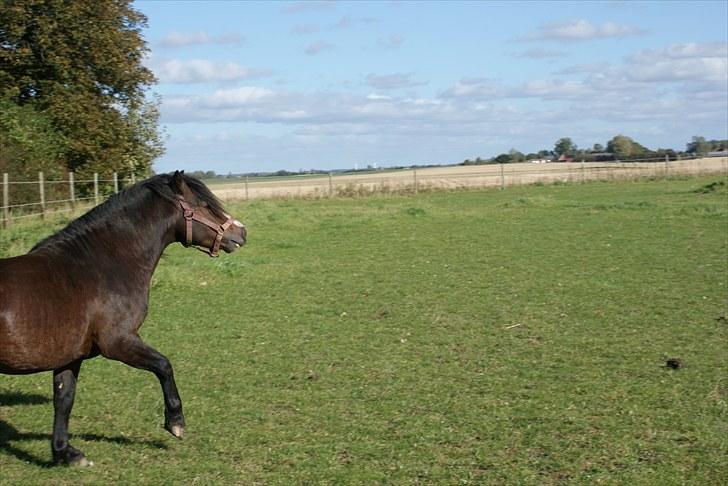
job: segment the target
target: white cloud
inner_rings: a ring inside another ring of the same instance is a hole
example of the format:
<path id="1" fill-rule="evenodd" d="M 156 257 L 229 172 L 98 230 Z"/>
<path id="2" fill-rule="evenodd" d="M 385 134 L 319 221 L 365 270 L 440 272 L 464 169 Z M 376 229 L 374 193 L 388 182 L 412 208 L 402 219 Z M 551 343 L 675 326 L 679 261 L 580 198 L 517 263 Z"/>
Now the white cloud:
<path id="1" fill-rule="evenodd" d="M 640 81 L 667 81 L 688 80 L 725 81 L 728 73 L 728 60 L 717 58 L 695 58 L 693 59 L 681 59 L 660 61 L 644 65 L 636 65 L 631 68 L 630 74 L 631 78 Z"/>
<path id="2" fill-rule="evenodd" d="M 561 75 L 566 75 L 586 73 L 602 73 L 609 72 L 612 68 L 610 64 L 606 63 L 593 63 L 589 64 L 579 64 L 566 67 L 558 70 L 554 72 L 554 74 Z"/>
<path id="3" fill-rule="evenodd" d="M 538 47 L 536 48 L 529 49 L 520 53 L 516 54 L 516 57 L 535 59 L 542 59 L 557 58 L 566 56 L 566 53 L 562 51 L 551 50 Z"/>
<path id="4" fill-rule="evenodd" d="M 642 50 L 627 58 L 629 76 L 633 79 L 646 82 L 653 81 L 669 81 L 692 80 L 715 82 L 728 82 L 728 44 L 722 43 L 688 43 L 686 44 L 676 44 L 660 49 L 648 49 Z"/>
<path id="5" fill-rule="evenodd" d="M 627 58 L 633 62 L 641 62 L 665 59 L 702 58 L 724 58 L 728 57 L 728 44 L 720 42 L 715 42 L 711 43 L 692 43 L 674 44 L 662 49 L 644 49 Z"/>
<path id="6" fill-rule="evenodd" d="M 620 38 L 643 34 L 644 30 L 632 25 L 621 25 L 610 22 L 605 22 L 600 25 L 596 25 L 587 20 L 581 19 L 545 24 L 539 29 L 519 39 L 526 41 L 551 40 L 564 42 L 583 41 L 605 38 Z"/>
<path id="7" fill-rule="evenodd" d="M 211 108 L 216 109 L 221 108 L 226 109 L 244 107 L 252 105 L 275 97 L 275 92 L 266 88 L 250 86 L 237 87 L 239 88 L 217 90 L 203 99 L 200 105 L 205 108 Z"/>
<path id="8" fill-rule="evenodd" d="M 687 89 L 686 82 L 694 87 L 701 83 L 722 84 L 724 90 L 728 81 L 728 43 L 689 43 L 687 44 L 676 44 L 657 49 L 644 49 L 626 57 L 621 65 L 606 63 L 582 64 L 565 67 L 553 73 L 559 75 L 568 75 L 589 74 L 593 79 L 604 78 L 637 84 L 657 86 L 661 84 L 679 82 L 683 84 L 683 89 Z"/>
<path id="9" fill-rule="evenodd" d="M 212 36 L 202 31 L 198 32 L 190 33 L 171 32 L 164 37 L 159 43 L 161 47 L 182 47 L 195 45 L 216 44 L 242 44 L 244 41 L 244 37 L 236 33 L 231 33 Z"/>
<path id="10" fill-rule="evenodd" d="M 524 151 L 551 146 L 556 139 L 567 134 L 576 140 L 584 137 L 590 146 L 594 142 L 604 143 L 616 133 L 626 132 L 648 146 L 677 146 L 648 136 L 652 133 L 712 133 L 716 126 L 725 126 L 725 114 L 728 109 L 728 91 L 725 80 L 716 82 L 711 70 L 701 77 L 686 77 L 679 71 L 668 78 L 653 76 L 647 80 L 639 69 L 662 67 L 663 62 L 678 63 L 704 59 L 721 59 L 722 47 L 709 45 L 676 45 L 658 49 L 638 51 L 617 64 L 583 65 L 565 69 L 566 79 L 547 74 L 519 83 L 510 83 L 488 78 L 463 78 L 439 94 L 431 97 L 401 94 L 395 89 L 382 93 L 383 86 L 398 86 L 412 81 L 410 74 L 372 75 L 367 80 L 381 84 L 366 95 L 331 91 L 306 92 L 274 90 L 246 83 L 243 87 L 219 90 L 199 96 L 170 96 L 163 99 L 162 122 L 172 124 L 195 122 L 241 127 L 241 131 L 275 125 L 275 133 L 285 133 L 295 147 L 319 147 L 322 156 L 307 159 L 340 164 L 341 144 L 347 144 L 347 154 L 360 162 L 366 159 L 353 153 L 361 147 L 371 147 L 374 153 L 379 153 L 383 142 L 401 148 L 395 152 L 410 162 L 427 160 L 428 155 L 415 156 L 423 147 L 446 146 L 452 151 L 444 154 L 444 162 L 457 161 L 452 152 L 471 142 L 481 148 L 480 155 L 493 155 L 510 147 L 498 147 L 501 139 Z M 488 146 L 483 145 L 484 134 L 488 134 Z M 266 152 L 258 147 L 259 155 Z"/>
<path id="11" fill-rule="evenodd" d="M 336 8 L 336 1 L 322 0 L 320 1 L 296 1 L 287 3 L 286 6 L 281 9 L 281 12 L 289 14 L 301 14 L 320 11 L 332 10 Z"/>
<path id="12" fill-rule="evenodd" d="M 473 101 L 535 98 L 546 101 L 561 100 L 578 100 L 587 102 L 591 100 L 601 99 L 627 108 L 637 99 L 659 99 L 663 96 L 672 95 L 678 98 L 714 99 L 716 103 L 725 105 L 728 94 L 728 45 L 720 43 L 701 43 L 671 45 L 660 49 L 644 49 L 629 56 L 620 64 L 600 63 L 576 65 L 560 69 L 554 74 L 572 76 L 576 79 L 561 79 L 541 76 L 519 84 L 508 85 L 495 80 L 483 78 L 464 78 L 442 93 L 442 97 Z"/>
<path id="13" fill-rule="evenodd" d="M 291 30 L 291 33 L 298 35 L 304 35 L 316 33 L 323 31 L 331 31 L 351 28 L 359 24 L 370 24 L 375 23 L 379 20 L 369 17 L 353 17 L 345 15 L 335 22 L 324 26 L 312 23 L 295 25 Z"/>
<path id="14" fill-rule="evenodd" d="M 304 52 L 309 55 L 316 55 L 325 50 L 331 49 L 334 46 L 324 41 L 317 41 L 307 46 Z"/>
<path id="15" fill-rule="evenodd" d="M 463 78 L 450 88 L 443 93 L 443 97 L 462 98 L 502 98 L 504 90 L 502 85 L 495 80 L 484 78 Z"/>
<path id="16" fill-rule="evenodd" d="M 272 74 L 271 70 L 249 68 L 233 62 L 223 62 L 200 59 L 182 60 L 173 59 L 160 61 L 151 60 L 150 67 L 155 73 L 161 83 L 182 84 L 202 83 L 207 82 L 235 81 L 265 77 Z"/>
<path id="17" fill-rule="evenodd" d="M 382 75 L 369 74 L 366 78 L 367 84 L 371 87 L 375 89 L 390 90 L 394 89 L 409 88 L 426 84 L 425 82 L 421 82 L 411 79 L 412 75 L 408 73 L 396 73 L 392 74 Z"/>
<path id="18" fill-rule="evenodd" d="M 508 91 L 508 97 L 512 97 L 516 98 L 523 97 L 534 97 L 547 100 L 554 99 L 569 99 L 582 98 L 591 95 L 594 91 L 591 86 L 581 81 L 574 81 L 554 80 L 548 79 L 546 80 L 532 80 L 525 83 Z"/>
<path id="19" fill-rule="evenodd" d="M 367 24 L 376 23 L 377 19 L 369 17 L 353 17 L 346 15 L 340 18 L 336 23 L 330 25 L 329 29 L 347 29 L 356 25 L 357 24 Z"/>
<path id="20" fill-rule="evenodd" d="M 595 93 L 595 87 L 591 80 L 533 79 L 517 85 L 508 86 L 500 82 L 488 79 L 466 78 L 459 81 L 443 93 L 442 97 L 464 100 L 490 100 L 494 101 L 512 99 L 537 98 L 544 100 L 572 100 L 580 98 L 587 98 Z"/>

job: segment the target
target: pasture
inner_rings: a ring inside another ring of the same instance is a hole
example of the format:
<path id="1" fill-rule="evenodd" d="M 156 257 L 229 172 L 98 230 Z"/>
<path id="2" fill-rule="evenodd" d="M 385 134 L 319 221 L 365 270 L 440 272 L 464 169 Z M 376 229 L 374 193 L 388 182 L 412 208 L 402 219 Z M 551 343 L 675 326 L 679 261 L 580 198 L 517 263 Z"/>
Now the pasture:
<path id="1" fill-rule="evenodd" d="M 154 375 L 99 358 L 83 363 L 70 427 L 72 442 L 96 463 L 91 469 L 50 468 L 49 438 L 52 416 L 50 373 L 19 377 L 0 375 L 0 484 L 447 484 L 719 484 L 728 476 L 728 324 L 726 315 L 728 206 L 724 178 L 715 177 L 512 187 L 505 189 L 303 200 L 275 200 L 228 204 L 230 211 L 249 226 L 249 243 L 241 252 L 214 260 L 178 245 L 171 246 L 154 276 L 150 311 L 141 336 L 172 360 L 187 419 L 186 439 L 178 441 L 163 430 L 163 399 Z M 0 256 L 20 254 L 63 222 L 21 224 L 0 232 Z M 663 366 L 670 357 L 680 357 L 685 367 L 674 371 Z"/>

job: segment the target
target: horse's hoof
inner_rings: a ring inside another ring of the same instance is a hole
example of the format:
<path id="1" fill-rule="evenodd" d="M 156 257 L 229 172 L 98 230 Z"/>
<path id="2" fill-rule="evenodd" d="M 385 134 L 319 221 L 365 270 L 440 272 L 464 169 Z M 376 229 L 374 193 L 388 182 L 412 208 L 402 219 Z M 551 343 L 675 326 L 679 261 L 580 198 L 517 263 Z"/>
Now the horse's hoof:
<path id="1" fill-rule="evenodd" d="M 69 466 L 74 467 L 90 467 L 94 465 L 94 463 L 86 458 L 85 456 L 81 456 L 81 457 L 75 459 L 68 464 Z"/>
<path id="2" fill-rule="evenodd" d="M 167 429 L 171 434 L 179 439 L 182 439 L 184 434 L 184 427 L 180 425 L 171 425 L 167 427 Z"/>
<path id="3" fill-rule="evenodd" d="M 89 467 L 94 465 L 93 462 L 87 459 L 82 452 L 69 445 L 64 449 L 60 451 L 54 451 L 53 454 L 54 463 L 58 465 L 65 465 L 71 467 Z"/>

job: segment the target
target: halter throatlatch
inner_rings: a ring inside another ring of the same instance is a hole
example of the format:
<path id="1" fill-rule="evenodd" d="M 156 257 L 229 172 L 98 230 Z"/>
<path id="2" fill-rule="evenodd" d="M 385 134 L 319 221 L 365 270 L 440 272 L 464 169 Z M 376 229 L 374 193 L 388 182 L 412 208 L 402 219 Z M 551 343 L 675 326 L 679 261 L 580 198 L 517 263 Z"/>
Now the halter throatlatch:
<path id="1" fill-rule="evenodd" d="M 186 241 L 185 246 L 191 246 L 210 255 L 212 257 L 217 257 L 219 254 L 219 250 L 224 232 L 233 224 L 234 220 L 230 215 L 223 213 L 227 218 L 225 222 L 221 224 L 210 220 L 196 213 L 194 209 L 181 197 L 177 197 L 178 201 L 182 209 L 184 218 L 186 223 Z M 192 222 L 193 220 L 205 225 L 212 229 L 217 233 L 213 245 L 208 249 L 202 248 L 192 245 Z"/>

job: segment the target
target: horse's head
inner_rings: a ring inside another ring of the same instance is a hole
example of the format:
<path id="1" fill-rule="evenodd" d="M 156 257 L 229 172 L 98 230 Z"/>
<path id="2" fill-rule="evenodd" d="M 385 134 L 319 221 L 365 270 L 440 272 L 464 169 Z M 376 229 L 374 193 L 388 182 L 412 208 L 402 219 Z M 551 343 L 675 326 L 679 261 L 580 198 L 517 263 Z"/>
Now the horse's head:
<path id="1" fill-rule="evenodd" d="M 196 179 L 185 175 L 181 171 L 176 171 L 170 180 L 170 185 L 175 195 L 175 200 L 180 210 L 180 214 L 176 227 L 177 240 L 187 246 L 195 246 L 214 257 L 218 256 L 219 248 L 228 253 L 234 252 L 245 244 L 247 236 L 246 228 L 242 223 L 225 212 L 219 201 L 203 183 Z"/>

